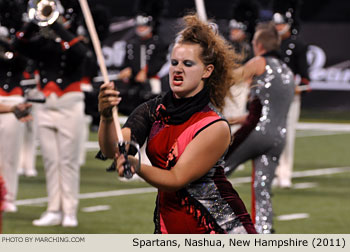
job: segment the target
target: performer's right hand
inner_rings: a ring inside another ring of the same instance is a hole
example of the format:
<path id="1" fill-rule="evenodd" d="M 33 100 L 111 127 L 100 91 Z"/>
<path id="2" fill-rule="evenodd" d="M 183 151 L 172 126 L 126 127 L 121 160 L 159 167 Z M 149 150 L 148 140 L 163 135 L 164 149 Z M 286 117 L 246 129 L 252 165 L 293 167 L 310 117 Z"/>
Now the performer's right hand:
<path id="1" fill-rule="evenodd" d="M 115 90 L 113 81 L 108 83 L 105 83 L 100 86 L 100 90 L 98 98 L 98 108 L 100 115 L 106 118 L 108 118 L 112 117 L 112 108 L 120 103 L 121 99 L 121 97 L 119 97 L 120 92 L 116 90 Z"/>

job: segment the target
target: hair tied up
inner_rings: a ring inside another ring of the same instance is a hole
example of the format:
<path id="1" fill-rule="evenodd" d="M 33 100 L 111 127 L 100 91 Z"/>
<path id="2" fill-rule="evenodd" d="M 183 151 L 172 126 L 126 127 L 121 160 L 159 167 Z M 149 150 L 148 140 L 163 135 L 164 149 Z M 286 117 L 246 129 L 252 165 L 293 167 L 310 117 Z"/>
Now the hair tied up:
<path id="1" fill-rule="evenodd" d="M 217 24 L 212 22 L 210 22 L 209 21 L 208 26 L 215 34 L 216 36 L 219 32 L 218 33 L 219 29 L 219 28 Z"/>

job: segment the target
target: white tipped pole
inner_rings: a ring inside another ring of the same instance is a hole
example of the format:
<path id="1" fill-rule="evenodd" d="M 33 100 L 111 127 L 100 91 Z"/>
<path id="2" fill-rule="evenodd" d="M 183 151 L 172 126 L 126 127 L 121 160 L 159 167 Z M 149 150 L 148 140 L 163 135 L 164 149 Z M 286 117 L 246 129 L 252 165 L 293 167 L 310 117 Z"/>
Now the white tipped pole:
<path id="1" fill-rule="evenodd" d="M 199 18 L 203 21 L 207 21 L 207 16 L 205 7 L 204 0 L 195 0 L 196 8 Z"/>
<path id="2" fill-rule="evenodd" d="M 100 41 L 98 37 L 91 13 L 90 9 L 86 0 L 79 0 L 80 4 L 85 20 L 94 48 L 103 78 L 105 83 L 107 83 L 110 81 L 102 52 Z M 112 110 L 113 121 L 114 121 L 116 132 L 118 139 L 118 141 L 124 141 L 123 137 L 120 124 L 119 121 L 117 108 L 115 105 Z"/>

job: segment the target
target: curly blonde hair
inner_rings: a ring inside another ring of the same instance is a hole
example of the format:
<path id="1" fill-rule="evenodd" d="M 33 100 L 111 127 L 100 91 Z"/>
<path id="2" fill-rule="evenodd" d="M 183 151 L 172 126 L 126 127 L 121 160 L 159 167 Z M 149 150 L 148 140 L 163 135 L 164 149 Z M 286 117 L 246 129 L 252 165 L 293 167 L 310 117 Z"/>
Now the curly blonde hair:
<path id="1" fill-rule="evenodd" d="M 237 61 L 238 57 L 231 45 L 221 36 L 216 32 L 214 23 L 208 23 L 201 21 L 197 15 L 193 14 L 189 14 L 183 17 L 185 24 L 185 28 L 178 33 L 176 43 L 191 43 L 198 44 L 202 47 L 201 59 L 205 65 L 213 64 L 214 69 L 210 77 L 206 79 L 205 85 L 209 85 L 211 103 L 212 102 L 221 112 L 225 104 L 225 96 L 228 95 L 232 100 L 232 94 L 228 92 L 230 87 L 236 83 L 236 76 L 234 76 L 233 70 L 238 67 Z"/>

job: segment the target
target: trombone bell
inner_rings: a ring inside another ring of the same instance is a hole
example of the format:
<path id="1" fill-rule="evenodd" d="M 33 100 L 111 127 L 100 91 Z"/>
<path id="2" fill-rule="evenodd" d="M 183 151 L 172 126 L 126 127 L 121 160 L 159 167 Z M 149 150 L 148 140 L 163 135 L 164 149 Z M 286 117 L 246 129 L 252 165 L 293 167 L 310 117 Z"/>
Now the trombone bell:
<path id="1" fill-rule="evenodd" d="M 53 24 L 58 18 L 60 14 L 57 7 L 57 1 L 55 0 L 30 0 L 28 3 L 28 15 L 29 19 L 35 22 L 38 26 L 43 27 Z"/>

